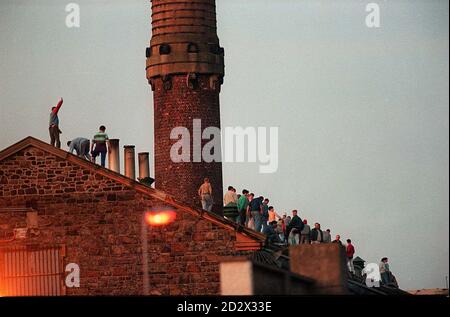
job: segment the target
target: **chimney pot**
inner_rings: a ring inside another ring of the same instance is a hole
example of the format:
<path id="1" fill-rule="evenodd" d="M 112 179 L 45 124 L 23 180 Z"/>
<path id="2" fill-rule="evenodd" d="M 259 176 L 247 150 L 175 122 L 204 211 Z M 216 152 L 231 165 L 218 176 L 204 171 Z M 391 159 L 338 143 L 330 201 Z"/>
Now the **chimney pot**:
<path id="1" fill-rule="evenodd" d="M 124 152 L 125 170 L 124 172 L 126 177 L 130 178 L 134 180 L 136 179 L 135 166 L 135 146 L 133 145 L 128 145 L 124 146 Z"/>
<path id="2" fill-rule="evenodd" d="M 120 157 L 119 148 L 120 140 L 118 139 L 110 139 L 109 142 L 109 150 L 108 157 L 109 165 L 109 169 L 115 172 L 120 173 Z"/>
<path id="3" fill-rule="evenodd" d="M 148 152 L 138 153 L 139 169 L 139 179 L 144 179 L 150 177 L 149 162 L 149 154 Z"/>

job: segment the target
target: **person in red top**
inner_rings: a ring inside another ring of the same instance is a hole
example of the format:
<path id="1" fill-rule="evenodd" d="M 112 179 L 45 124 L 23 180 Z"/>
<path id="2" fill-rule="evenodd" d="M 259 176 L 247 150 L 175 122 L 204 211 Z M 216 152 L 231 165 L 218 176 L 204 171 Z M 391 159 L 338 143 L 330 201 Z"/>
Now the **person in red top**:
<path id="1" fill-rule="evenodd" d="M 50 115 L 49 125 L 50 143 L 52 146 L 56 146 L 57 148 L 61 148 L 60 135 L 62 133 L 60 129 L 59 128 L 59 122 L 58 113 L 63 103 L 63 98 L 61 98 L 56 107 L 52 107 L 52 109 Z"/>
<path id="2" fill-rule="evenodd" d="M 347 264 L 350 272 L 354 273 L 353 258 L 355 251 L 355 249 L 350 239 L 348 239 L 347 242 L 346 252 L 347 260 Z"/>

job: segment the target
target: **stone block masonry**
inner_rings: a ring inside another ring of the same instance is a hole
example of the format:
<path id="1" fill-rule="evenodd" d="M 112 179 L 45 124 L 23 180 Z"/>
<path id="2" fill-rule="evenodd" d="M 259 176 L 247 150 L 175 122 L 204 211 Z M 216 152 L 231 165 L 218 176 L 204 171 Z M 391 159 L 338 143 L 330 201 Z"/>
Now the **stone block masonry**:
<path id="1" fill-rule="evenodd" d="M 64 159 L 65 152 L 58 150 L 59 156 L 30 145 L 0 160 L 0 241 L 8 241 L 13 235 L 13 229 L 27 227 L 26 219 L 28 210 L 38 211 L 38 230 L 28 231 L 26 238 L 0 243 L 0 250 L 16 246 L 37 248 L 52 246 L 65 246 L 64 264 L 76 263 L 80 266 L 81 280 L 80 288 L 66 288 L 66 295 L 143 295 L 141 220 L 144 212 L 162 204 L 161 200 L 100 173 L 101 168 L 72 156 L 68 159 Z M 147 231 L 149 283 L 150 294 L 171 295 L 215 295 L 220 293 L 219 262 L 225 258 L 246 253 L 236 249 L 237 236 L 235 231 L 174 206 L 178 216 L 175 222 L 164 228 L 151 228 Z M 187 178 L 179 181 L 189 183 Z"/>

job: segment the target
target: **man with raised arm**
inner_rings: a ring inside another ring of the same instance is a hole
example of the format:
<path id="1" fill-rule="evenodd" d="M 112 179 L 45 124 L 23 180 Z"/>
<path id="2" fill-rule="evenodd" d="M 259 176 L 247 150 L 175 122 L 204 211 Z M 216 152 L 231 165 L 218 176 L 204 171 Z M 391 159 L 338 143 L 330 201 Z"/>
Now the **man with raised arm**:
<path id="1" fill-rule="evenodd" d="M 62 96 L 56 107 L 52 107 L 52 109 L 50 115 L 49 125 L 50 143 L 52 146 L 56 146 L 57 148 L 61 148 L 60 135 L 62 133 L 60 129 L 59 128 L 59 121 L 58 114 L 61 107 L 63 103 L 63 99 Z"/>

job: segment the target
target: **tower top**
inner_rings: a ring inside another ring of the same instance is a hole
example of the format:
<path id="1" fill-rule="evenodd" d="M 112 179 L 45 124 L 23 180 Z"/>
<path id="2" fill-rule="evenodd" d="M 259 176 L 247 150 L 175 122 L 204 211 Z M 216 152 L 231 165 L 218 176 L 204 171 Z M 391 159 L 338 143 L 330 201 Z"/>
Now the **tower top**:
<path id="1" fill-rule="evenodd" d="M 224 77 L 224 49 L 220 46 L 217 34 L 216 11 L 215 0 L 152 0 L 152 37 L 150 45 L 147 49 L 147 77 L 149 81 L 153 78 L 176 74 L 213 74 Z"/>

